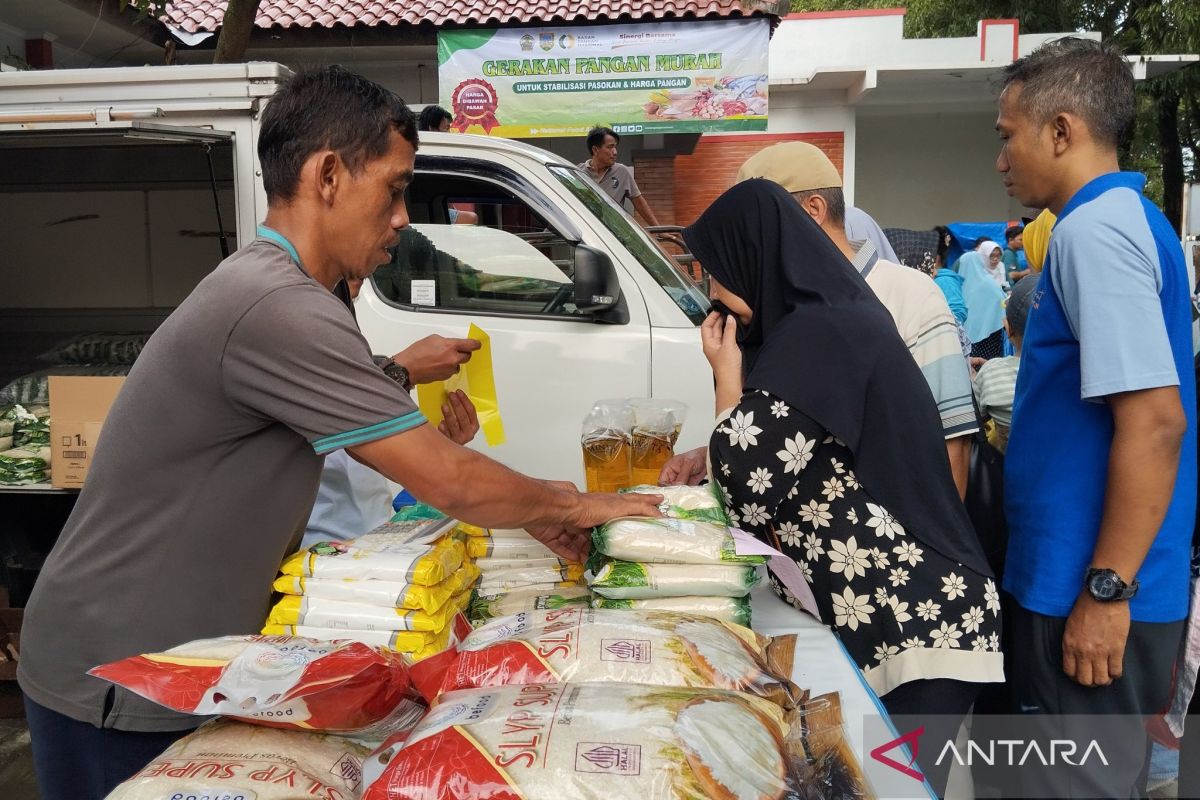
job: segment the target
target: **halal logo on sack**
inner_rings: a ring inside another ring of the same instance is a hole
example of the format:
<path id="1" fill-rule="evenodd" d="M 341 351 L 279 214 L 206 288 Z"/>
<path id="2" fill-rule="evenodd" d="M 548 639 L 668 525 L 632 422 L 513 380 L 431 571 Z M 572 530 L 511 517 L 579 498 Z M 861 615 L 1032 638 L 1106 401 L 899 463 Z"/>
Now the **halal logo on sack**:
<path id="1" fill-rule="evenodd" d="M 577 772 L 618 774 L 623 775 L 640 775 L 641 745 L 600 742 L 579 742 L 577 746 L 575 768 Z"/>
<path id="2" fill-rule="evenodd" d="M 651 659 L 651 642 L 647 640 L 615 639 L 604 639 L 601 643 L 602 649 L 601 660 L 631 663 L 649 663 Z"/>
<path id="3" fill-rule="evenodd" d="M 495 115 L 499 102 L 496 90 L 491 84 L 482 79 L 468 79 L 458 84 L 453 91 L 451 103 L 454 115 L 451 128 L 459 132 L 464 132 L 473 125 L 481 125 L 487 134 L 500 123 Z"/>

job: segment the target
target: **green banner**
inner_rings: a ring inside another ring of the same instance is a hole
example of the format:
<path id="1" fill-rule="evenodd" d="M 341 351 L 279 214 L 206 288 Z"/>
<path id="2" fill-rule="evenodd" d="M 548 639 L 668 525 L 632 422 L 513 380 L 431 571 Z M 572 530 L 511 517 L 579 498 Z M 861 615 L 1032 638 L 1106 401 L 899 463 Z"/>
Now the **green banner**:
<path id="1" fill-rule="evenodd" d="M 770 26 L 765 18 L 731 20 L 473 31 L 440 31 L 438 37 L 440 99 L 453 115 L 452 129 L 512 138 L 551 136 L 583 136 L 595 125 L 606 125 L 623 134 L 765 130 L 767 126 L 767 56 Z"/>

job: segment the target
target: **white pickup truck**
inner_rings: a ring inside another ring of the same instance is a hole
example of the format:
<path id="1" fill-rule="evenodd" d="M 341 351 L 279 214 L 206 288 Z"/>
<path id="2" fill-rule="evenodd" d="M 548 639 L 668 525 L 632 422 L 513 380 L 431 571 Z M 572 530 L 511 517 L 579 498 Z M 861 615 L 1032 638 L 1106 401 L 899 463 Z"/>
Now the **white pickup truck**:
<path id="1" fill-rule="evenodd" d="M 700 351 L 698 327 L 707 309 L 707 299 L 667 252 L 573 165 L 539 148 L 507 140 L 456 134 L 423 134 L 409 200 L 410 224 L 395 257 L 364 287 L 356 306 L 360 326 L 376 353 L 391 354 L 430 332 L 463 337 L 472 321 L 491 336 L 499 402 L 508 442 L 486 452 L 516 469 L 541 477 L 582 481 L 580 423 L 594 401 L 602 398 L 659 396 L 683 400 L 691 408 L 678 447 L 693 447 L 708 438 L 713 404 L 711 373 Z M 0 73 L 0 315 L 0 384 L 37 365 L 35 356 L 55 338 L 85 331 L 152 330 L 220 258 L 223 251 L 249 242 L 266 211 L 255 150 L 260 113 L 288 71 L 278 64 L 253 64 Z M 475 224 L 450 224 L 460 210 L 475 214 Z"/>

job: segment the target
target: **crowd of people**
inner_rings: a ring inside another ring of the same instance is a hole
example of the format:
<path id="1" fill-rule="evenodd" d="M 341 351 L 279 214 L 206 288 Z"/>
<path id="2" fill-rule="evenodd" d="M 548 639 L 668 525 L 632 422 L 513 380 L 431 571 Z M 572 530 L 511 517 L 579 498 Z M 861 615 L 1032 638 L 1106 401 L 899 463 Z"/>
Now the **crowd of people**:
<path id="1" fill-rule="evenodd" d="M 663 481 L 711 479 L 720 487 L 732 519 L 795 558 L 809 581 L 824 621 L 836 631 L 891 714 L 931 714 L 936 739 L 916 759 L 941 793 L 948 767 L 931 761 L 989 683 L 1006 682 L 1010 700 L 1000 708 L 1027 716 L 1027 738 L 1096 741 L 1113 759 L 1107 769 L 1026 770 L 1021 776 L 1032 797 L 1143 797 L 1149 745 L 1146 721 L 1166 708 L 1174 686 L 1194 683 L 1196 657 L 1178 658 L 1186 618 L 1197 489 L 1191 287 L 1179 239 L 1162 214 L 1143 194 L 1145 177 L 1118 170 L 1118 144 L 1133 114 L 1133 80 L 1126 60 L 1108 45 L 1068 37 L 1046 45 L 1005 68 L 997 128 L 1002 142 L 996 167 L 1011 196 L 1040 214 L 1027 226 L 1008 229 L 1005 246 L 984 238 L 949 265 L 950 238 L 945 228 L 896 238 L 932 293 L 876 277 L 886 265 L 869 239 L 851 240 L 836 172 L 815 148 L 779 144 L 749 159 L 733 187 L 686 230 L 683 238 L 711 276 L 714 310 L 701 331 L 716 383 L 718 423 L 707 450 L 684 454 L 664 468 Z M 954 449 L 934 445 L 957 436 L 1004 453 L 1003 506 L 987 510 L 1006 519 L 1009 540 L 994 569 L 955 489 Z M 932 359 L 912 347 L 908 319 L 918 305 L 929 324 L 919 330 L 918 347 L 964 333 L 962 349 L 943 346 Z M 964 420 L 946 418 L 954 403 L 966 403 Z M 1109 715 L 1101 726 L 1086 720 L 1094 714 Z"/>
<path id="2" fill-rule="evenodd" d="M 710 276 L 712 311 L 698 332 L 715 381 L 716 421 L 707 447 L 676 456 L 663 470 L 662 483 L 715 483 L 735 524 L 792 557 L 806 577 L 820 612 L 891 714 L 923 717 L 933 741 L 951 739 L 990 686 L 1006 685 L 1034 736 L 1100 739 L 1107 752 L 1124 754 L 1100 777 L 1088 770 L 1029 773 L 1033 796 L 1141 796 L 1149 740 L 1143 720 L 1161 711 L 1194 663 L 1176 658 L 1187 617 L 1197 481 L 1191 287 L 1176 233 L 1143 194 L 1144 176 L 1119 171 L 1116 147 L 1133 114 L 1133 80 L 1126 60 L 1107 44 L 1071 38 L 1049 43 L 1005 68 L 999 104 L 1000 178 L 1017 201 L 1041 214 L 949 262 L 952 240 L 947 229 L 890 234 L 845 200 L 840 174 L 819 149 L 795 141 L 766 148 L 745 162 L 734 185 L 685 230 L 682 239 Z M 407 392 L 415 384 L 446 378 L 470 357 L 474 343 L 432 336 L 377 364 L 355 323 L 350 293 L 383 262 L 407 218 L 404 201 L 421 129 L 445 130 L 452 117 L 438 108 L 416 117 L 395 95 L 352 73 L 332 67 L 298 73 L 281 88 L 264 111 L 258 148 L 269 209 L 258 236 L 209 275 L 151 339 L 109 415 L 106 440 L 27 609 L 20 669 L 39 781 L 45 798 L 100 798 L 195 724 L 86 674 L 97 664 L 203 637 L 258 630 L 276 567 L 305 530 L 326 454 L 344 451 L 341 476 L 352 485 L 359 462 L 456 518 L 484 526 L 523 527 L 564 557 L 582 558 L 591 526 L 619 516 L 657 516 L 658 496 L 581 494 L 570 485 L 525 477 L 463 446 L 479 427 L 465 397 L 450 397 L 441 431 L 431 429 Z M 1007 519 L 1008 544 L 998 564 L 983 543 L 970 504 L 973 460 L 988 446 L 1004 454 L 1004 503 L 986 512 Z M 658 222 L 617 153 L 618 135 L 600 127 L 587 140 L 590 158 L 581 165 L 612 196 L 651 225 Z M 950 763 L 934 764 L 928 744 L 916 759 L 936 790 L 944 793 Z M 1070 721 L 1097 712 L 1113 716 L 1102 728 Z M 187 402 L 189 425 L 162 412 Z M 797 603 L 783 583 L 772 584 L 784 602 Z"/>

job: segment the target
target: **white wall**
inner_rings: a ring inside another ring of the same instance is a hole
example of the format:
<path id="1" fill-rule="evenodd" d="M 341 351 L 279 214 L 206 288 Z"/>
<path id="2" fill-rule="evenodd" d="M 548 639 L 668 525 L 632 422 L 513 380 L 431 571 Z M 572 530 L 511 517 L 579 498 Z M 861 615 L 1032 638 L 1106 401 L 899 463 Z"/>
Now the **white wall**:
<path id="1" fill-rule="evenodd" d="M 129 190 L 0 193 L 0 285 L 4 286 L 0 308 L 120 308 L 171 307 L 177 305 L 220 260 L 211 190 Z M 221 189 L 219 193 L 226 230 L 232 231 L 235 224 L 233 190 Z M 236 241 L 230 240 L 230 250 L 237 249 Z"/>
<path id="2" fill-rule="evenodd" d="M 855 109 L 844 103 L 844 92 L 818 92 L 781 89 L 777 87 L 771 89 L 769 103 L 768 133 L 813 133 L 842 131 L 844 138 L 844 192 L 849 203 L 855 203 L 858 175 Z"/>
<path id="3" fill-rule="evenodd" d="M 1025 209 L 1007 195 L 995 166 L 999 143 L 994 128 L 994 114 L 859 115 L 857 126 L 857 167 L 855 204 L 869 212 L 884 227 L 926 228 L 953 221 L 996 221 L 1019 218 Z"/>

